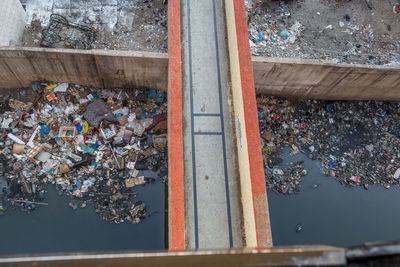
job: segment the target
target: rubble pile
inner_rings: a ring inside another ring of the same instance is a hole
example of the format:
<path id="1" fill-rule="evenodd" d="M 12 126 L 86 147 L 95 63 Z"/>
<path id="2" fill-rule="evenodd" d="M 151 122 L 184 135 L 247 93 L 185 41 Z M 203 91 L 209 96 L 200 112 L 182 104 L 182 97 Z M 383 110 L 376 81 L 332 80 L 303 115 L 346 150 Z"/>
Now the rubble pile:
<path id="1" fill-rule="evenodd" d="M 400 61 L 400 56 L 398 52 L 400 45 L 400 39 L 398 38 L 400 17 L 392 3 L 376 0 L 354 1 L 266 1 L 245 0 L 250 21 L 248 28 L 251 50 L 253 55 L 258 56 L 292 58 L 320 59 L 333 61 L 339 63 L 386 65 L 398 65 Z"/>
<path id="2" fill-rule="evenodd" d="M 328 176 L 333 177 L 345 186 L 363 186 L 366 190 L 370 185 L 379 184 L 388 189 L 391 185 L 400 184 L 400 129 L 397 123 L 400 119 L 400 103 L 396 102 L 361 101 L 327 101 L 305 100 L 291 100 L 259 96 L 257 100 L 262 148 L 267 184 L 274 191 L 287 194 L 299 192 L 298 187 L 302 176 L 308 174 L 300 162 L 296 162 L 287 172 L 275 167 L 281 162 L 282 147 L 289 147 L 292 154 L 301 152 L 314 160 L 318 159 L 321 163 L 321 172 Z"/>
<path id="3" fill-rule="evenodd" d="M 59 48 L 63 47 L 68 48 L 86 48 L 121 50 L 133 50 L 159 52 L 167 52 L 167 1 L 161 0 L 80 0 L 19 0 L 26 10 L 27 16 L 27 23 L 30 27 L 26 27 L 20 43 L 15 45 L 30 47 L 36 47 L 44 44 Z M 69 23 L 60 23 L 58 19 L 58 25 L 63 27 L 58 30 L 51 21 L 52 16 L 56 15 L 61 17 Z M 88 47 L 85 42 L 88 38 L 76 38 L 82 37 L 82 30 L 91 35 L 95 32 L 96 36 Z M 65 32 L 66 38 L 59 38 L 60 31 Z M 77 26 L 78 31 L 74 30 L 74 25 Z M 47 42 L 52 39 L 58 42 Z M 71 43 L 71 39 L 77 41 Z M 65 39 L 61 43 L 61 39 Z"/>
<path id="4" fill-rule="evenodd" d="M 25 97 L 29 102 L 9 97 L 0 106 L 0 189 L 0 211 L 4 210 L 5 204 L 9 201 L 14 205 L 20 205 L 23 210 L 31 211 L 40 205 L 48 205 L 44 201 L 48 183 L 56 184 L 58 190 L 71 196 L 70 206 L 75 209 L 79 206 L 83 208 L 89 203 L 93 204 L 96 211 L 103 220 L 119 223 L 126 221 L 137 223 L 148 215 L 145 203 L 133 200 L 137 194 L 133 191 L 133 187 L 155 182 L 155 178 L 147 178 L 139 173 L 145 170 L 156 171 L 160 180 L 167 181 L 167 113 L 166 93 L 155 90 L 128 90 L 94 89 L 65 83 L 59 84 L 33 83 Z"/>

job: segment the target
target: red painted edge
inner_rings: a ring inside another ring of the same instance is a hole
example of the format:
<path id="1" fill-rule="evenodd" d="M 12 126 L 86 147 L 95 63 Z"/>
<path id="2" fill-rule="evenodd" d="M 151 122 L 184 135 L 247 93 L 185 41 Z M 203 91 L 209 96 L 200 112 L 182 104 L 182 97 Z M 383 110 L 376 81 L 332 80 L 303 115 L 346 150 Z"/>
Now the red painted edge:
<path id="1" fill-rule="evenodd" d="M 261 149 L 259 130 L 256 98 L 252 65 L 248 35 L 246 12 L 244 1 L 238 0 L 234 0 L 234 6 L 237 40 L 239 60 L 244 111 L 248 150 L 252 191 L 254 207 L 254 211 L 256 224 L 257 242 L 258 246 L 267 242 L 264 240 L 260 240 L 260 230 L 265 231 L 265 225 L 261 226 L 260 223 L 269 218 L 261 218 L 265 213 L 258 204 L 257 201 L 262 198 L 258 197 L 261 195 L 265 195 L 266 200 L 266 187 Z"/>
<path id="2" fill-rule="evenodd" d="M 185 249 L 185 232 L 184 209 L 184 192 L 183 169 L 183 149 L 182 92 L 181 50 L 180 29 L 180 0 L 168 0 L 168 42 L 169 55 L 168 108 L 168 132 L 169 136 L 168 140 L 169 144 L 168 154 L 169 160 L 169 214 L 168 218 L 169 240 L 169 249 L 172 251 L 181 251 Z"/>

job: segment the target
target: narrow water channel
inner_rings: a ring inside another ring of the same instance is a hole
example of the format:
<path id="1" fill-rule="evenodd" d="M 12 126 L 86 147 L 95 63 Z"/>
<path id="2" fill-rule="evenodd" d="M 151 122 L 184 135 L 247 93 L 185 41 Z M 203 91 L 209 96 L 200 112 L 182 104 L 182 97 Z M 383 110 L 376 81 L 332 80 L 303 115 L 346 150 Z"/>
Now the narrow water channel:
<path id="1" fill-rule="evenodd" d="M 49 205 L 40 207 L 31 213 L 21 212 L 19 207 L 9 208 L 0 218 L 0 254 L 22 254 L 45 253 L 78 252 L 135 250 L 157 250 L 165 248 L 165 184 L 158 180 L 153 184 L 135 187 L 134 191 L 138 193 L 137 200 L 141 200 L 145 203 L 152 216 L 143 220 L 138 224 L 133 224 L 129 222 L 118 224 L 102 221 L 91 205 L 74 211 L 68 204 L 70 201 L 68 196 L 58 194 L 54 185 L 49 185 L 46 201 Z M 142 175 L 151 176 L 148 170 Z"/>
<path id="2" fill-rule="evenodd" d="M 303 160 L 308 173 L 302 180 L 300 193 L 296 195 L 283 195 L 268 190 L 268 196 L 272 233 L 274 245 L 285 245 L 318 244 L 338 246 L 346 246 L 359 245 L 367 242 L 400 240 L 400 211 L 398 207 L 400 200 L 400 187 L 396 185 L 387 190 L 382 186 L 370 186 L 368 191 L 361 187 L 345 187 L 333 178 L 324 176 L 320 171 L 320 163 L 316 160 L 311 160 L 301 153 L 291 156 L 288 148 L 283 148 L 283 162 L 277 167 L 282 168 L 290 162 Z M 296 232 L 296 227 L 299 223 L 303 226 L 301 232 Z"/>

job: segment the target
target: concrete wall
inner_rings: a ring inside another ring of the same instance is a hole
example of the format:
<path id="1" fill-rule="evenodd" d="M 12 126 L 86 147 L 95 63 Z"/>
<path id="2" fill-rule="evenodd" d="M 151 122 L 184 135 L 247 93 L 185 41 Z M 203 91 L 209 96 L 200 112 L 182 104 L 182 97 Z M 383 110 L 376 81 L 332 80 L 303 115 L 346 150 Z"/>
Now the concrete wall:
<path id="1" fill-rule="evenodd" d="M 259 94 L 264 94 L 287 97 L 293 97 L 323 99 L 347 99 L 356 100 L 360 99 L 393 100 L 400 100 L 400 68 L 379 66 L 341 64 L 337 64 L 325 61 L 287 58 L 273 58 L 253 57 L 253 68 L 256 92 Z"/>
<path id="2" fill-rule="evenodd" d="M 19 0 L 1 0 L 0 3 L 0 46 L 6 46 L 13 45 L 17 44 L 22 36 L 24 29 L 26 24 L 27 16 Z"/>
<path id="3" fill-rule="evenodd" d="M 0 49 L 0 88 L 15 88 L 28 87 L 32 81 L 45 80 L 53 82 L 68 82 L 88 86 L 103 88 L 130 87 L 136 87 L 155 88 L 163 90 L 167 90 L 168 86 L 168 55 L 159 53 L 124 51 L 92 50 L 87 51 L 68 49 L 26 48 L 14 48 L 6 47 Z"/>
<path id="4" fill-rule="evenodd" d="M 137 87 L 156 88 L 167 91 L 168 85 L 168 54 L 130 51 L 91 50 L 87 51 L 68 49 L 24 48 L 2 47 L 0 51 L 0 88 L 13 88 L 28 87 L 32 81 L 41 80 L 56 82 L 69 82 L 88 86 L 109 88 L 114 87 Z M 359 99 L 400 100 L 400 67 L 392 67 L 361 65 L 337 64 L 325 61 L 287 58 L 274 58 L 252 57 L 256 93 L 288 97 L 294 97 L 324 99 Z"/>

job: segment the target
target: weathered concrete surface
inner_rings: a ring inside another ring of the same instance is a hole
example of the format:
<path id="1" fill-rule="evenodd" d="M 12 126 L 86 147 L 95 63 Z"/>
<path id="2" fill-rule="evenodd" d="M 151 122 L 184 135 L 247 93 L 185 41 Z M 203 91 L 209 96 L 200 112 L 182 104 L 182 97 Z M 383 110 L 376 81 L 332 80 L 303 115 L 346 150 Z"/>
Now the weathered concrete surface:
<path id="1" fill-rule="evenodd" d="M 357 100 L 400 100 L 400 68 L 396 67 L 338 64 L 324 61 L 300 59 L 268 58 L 257 57 L 253 57 L 253 68 L 256 92 L 259 94 L 264 94 L 287 97 L 296 97 L 316 99 Z"/>
<path id="2" fill-rule="evenodd" d="M 238 267 L 249 266 L 311 266 L 346 265 L 345 249 L 326 246 L 293 246 L 291 247 L 279 247 L 266 250 L 224 250 L 202 251 L 168 252 L 150 252 L 146 253 L 129 251 L 120 253 L 80 253 L 51 255 L 29 256 L 25 255 L 21 256 L 0 257 L 0 266 L 60 266 L 64 267 L 75 266 L 102 266 L 106 267 L 119 266 L 149 266 L 184 267 L 188 266 L 195 267 L 209 266 L 209 267 L 232 266 Z"/>
<path id="3" fill-rule="evenodd" d="M 0 88 L 15 88 L 28 87 L 33 81 L 44 80 L 52 82 L 65 82 L 101 88 L 132 87 L 136 87 L 155 88 L 163 90 L 167 90 L 168 86 L 168 55 L 159 53 L 127 51 L 85 50 L 34 48 L 16 48 L 6 47 L 0 49 Z"/>
<path id="4" fill-rule="evenodd" d="M 13 45 L 17 44 L 20 40 L 25 27 L 27 17 L 25 12 L 19 0 L 2 0 L 0 3 L 0 46 L 4 46 Z"/>
<path id="5" fill-rule="evenodd" d="M 246 19 L 246 11 L 243 1 L 226 0 L 225 5 L 227 24 L 227 33 L 229 49 L 229 55 L 232 95 L 233 110 L 236 132 L 235 132 L 238 150 L 238 162 L 240 177 L 240 185 L 241 201 L 243 213 L 243 229 L 244 233 L 245 247 L 260 248 L 272 247 L 272 239 L 266 190 L 263 161 L 262 162 L 258 121 L 258 117 L 250 51 Z"/>
<path id="6" fill-rule="evenodd" d="M 55 82 L 67 82 L 96 87 L 143 87 L 167 90 L 168 86 L 168 54 L 160 53 L 129 51 L 91 50 L 87 51 L 67 49 L 4 47 L 0 49 L 0 88 L 17 88 L 26 87 L 36 80 L 45 80 Z M 339 64 L 327 61 L 301 59 L 252 57 L 256 93 L 280 96 L 325 99 L 345 99 L 354 100 L 359 99 L 400 100 L 400 67 Z"/>
<path id="7" fill-rule="evenodd" d="M 229 101 L 230 95 L 225 25 L 223 6 L 222 1 L 210 0 L 181 0 L 182 18 L 183 81 L 183 133 L 184 155 L 185 215 L 185 233 L 186 249 L 208 249 L 242 247 L 241 212 L 239 186 L 239 178 L 237 174 L 237 163 L 232 120 Z"/>
<path id="8" fill-rule="evenodd" d="M 169 44 L 169 57 L 168 104 L 168 170 L 169 174 L 168 185 L 168 248 L 172 251 L 181 251 L 185 249 L 185 240 L 184 203 L 184 190 L 183 167 L 183 136 L 182 99 L 182 73 L 181 50 L 181 31 L 180 18 L 181 14 L 180 7 L 180 0 L 168 0 Z"/>

